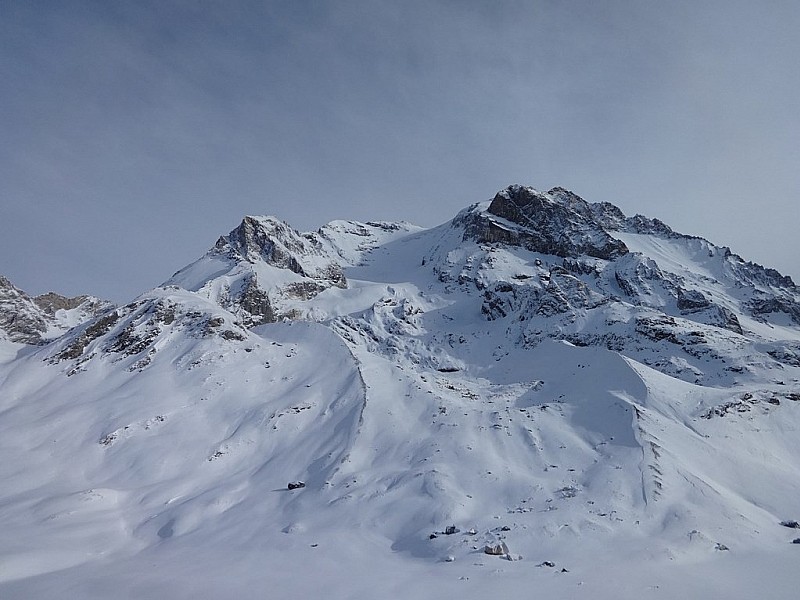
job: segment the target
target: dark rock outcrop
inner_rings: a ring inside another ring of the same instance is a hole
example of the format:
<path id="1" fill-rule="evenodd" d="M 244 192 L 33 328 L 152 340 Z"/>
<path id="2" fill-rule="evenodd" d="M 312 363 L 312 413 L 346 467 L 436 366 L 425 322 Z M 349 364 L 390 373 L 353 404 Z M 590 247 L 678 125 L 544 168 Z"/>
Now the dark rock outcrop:
<path id="1" fill-rule="evenodd" d="M 80 357 L 83 353 L 85 349 L 91 342 L 109 332 L 120 318 L 119 312 L 115 311 L 109 313 L 98 319 L 88 326 L 54 357 L 54 362 L 74 359 Z"/>
<path id="2" fill-rule="evenodd" d="M 248 314 L 244 320 L 247 327 L 275 322 L 275 315 L 267 293 L 259 287 L 255 276 L 252 276 L 244 286 L 241 294 L 238 299 L 238 305 Z"/>
<path id="3" fill-rule="evenodd" d="M 285 223 L 272 218 L 259 218 L 247 216 L 243 219 L 242 223 L 227 236 L 219 237 L 214 250 L 233 260 L 253 263 L 260 260 L 281 269 L 287 269 L 303 277 L 307 277 L 336 287 L 345 288 L 347 283 L 340 265 L 333 261 L 320 265 L 316 260 L 308 261 L 308 257 L 322 258 L 321 246 L 316 234 L 301 234 Z"/>
<path id="4" fill-rule="evenodd" d="M 577 257 L 582 255 L 609 260 L 625 254 L 629 251 L 624 243 L 611 237 L 597 221 L 589 204 L 577 196 L 561 188 L 555 188 L 549 193 L 541 193 L 529 187 L 511 186 L 495 195 L 485 215 L 478 215 L 469 225 L 467 233 L 481 243 L 505 243 L 523 247 L 531 251 L 563 257 Z M 492 216 L 503 218 L 508 223 L 492 218 Z"/>
<path id="5" fill-rule="evenodd" d="M 689 290 L 679 289 L 677 297 L 677 306 L 679 310 L 688 312 L 695 311 L 707 308 L 710 304 L 707 298 L 700 292 L 696 290 Z"/>
<path id="6" fill-rule="evenodd" d="M 789 316 L 794 323 L 800 324 L 800 303 L 790 299 L 778 296 L 772 296 L 768 297 L 761 297 L 755 298 L 748 304 L 752 315 L 757 318 L 762 319 L 767 315 L 775 313 L 783 313 Z"/>
<path id="7" fill-rule="evenodd" d="M 89 296 L 83 295 L 70 298 L 61 295 L 54 292 L 50 292 L 37 296 L 33 298 L 34 303 L 48 314 L 53 315 L 59 310 L 70 310 L 78 307 L 91 298 Z"/>
<path id="8" fill-rule="evenodd" d="M 48 322 L 44 313 L 32 300 L 27 294 L 17 288 L 5 277 L 0 276 L 0 328 L 6 335 L 9 340 L 20 343 L 31 344 L 40 344 L 43 340 L 43 334 L 48 330 Z"/>

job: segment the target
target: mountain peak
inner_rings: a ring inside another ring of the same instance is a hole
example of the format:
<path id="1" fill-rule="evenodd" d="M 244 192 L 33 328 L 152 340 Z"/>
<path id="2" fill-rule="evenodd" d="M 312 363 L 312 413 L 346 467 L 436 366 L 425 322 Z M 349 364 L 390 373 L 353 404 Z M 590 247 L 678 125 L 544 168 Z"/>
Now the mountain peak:
<path id="1" fill-rule="evenodd" d="M 531 251 L 562 257 L 576 257 L 582 255 L 605 259 L 612 259 L 626 254 L 628 250 L 625 244 L 608 233 L 587 202 L 578 196 L 562 188 L 555 188 L 547 193 L 540 192 L 531 187 L 512 185 L 496 194 L 485 213 L 474 212 L 467 225 L 468 236 L 485 243 L 501 242 L 523 247 Z"/>
<path id="2" fill-rule="evenodd" d="M 46 343 L 62 334 L 71 328 L 84 322 L 112 307 L 110 303 L 91 296 L 83 295 L 69 298 L 51 291 L 33 298 L 18 288 L 4 276 L 0 276 L 0 334 L 14 342 L 37 345 Z"/>
<path id="3" fill-rule="evenodd" d="M 180 598 L 195 591 L 186 579 L 205 575 L 224 592 L 263 589 L 251 578 L 276 572 L 247 565 L 293 565 L 326 573 L 325 564 L 356 570 L 376 560 L 404 577 L 393 589 L 406 590 L 412 574 L 424 571 L 453 579 L 452 567 L 412 566 L 416 562 L 455 562 L 476 597 L 504 578 L 521 590 L 591 577 L 601 549 L 621 573 L 653 573 L 653 564 L 692 569 L 705 590 L 709 570 L 753 572 L 752 563 L 782 557 L 786 574 L 797 561 L 784 530 L 800 518 L 797 430 L 800 423 L 800 292 L 779 276 L 703 239 L 677 234 L 658 220 L 626 216 L 612 203 L 589 203 L 562 187 L 543 192 L 517 184 L 460 212 L 452 221 L 426 230 L 399 223 L 336 221 L 305 234 L 272 217 L 249 216 L 194 263 L 130 304 L 106 312 L 38 348 L 0 343 L 0 440 L 5 458 L 0 497 L 0 558 L 11 555 L 20 597 L 41 597 L 43 588 L 58 594 L 65 582 L 107 577 L 110 592 L 129 589 L 115 581 L 123 573 L 138 581 L 158 562 Z M 54 294 L 32 299 L 0 277 L 0 321 L 33 314 L 48 328 L 48 311 L 67 315 L 75 301 Z M 497 551 L 519 566 L 497 568 L 482 582 Z M 248 557 L 234 574 L 219 557 Z M 565 563 L 562 577 L 548 577 L 554 559 Z M 317 596 L 288 579 L 279 588 Z M 568 588 L 550 588 L 554 597 L 569 595 Z M 443 595 L 435 583 L 426 595 Z"/>

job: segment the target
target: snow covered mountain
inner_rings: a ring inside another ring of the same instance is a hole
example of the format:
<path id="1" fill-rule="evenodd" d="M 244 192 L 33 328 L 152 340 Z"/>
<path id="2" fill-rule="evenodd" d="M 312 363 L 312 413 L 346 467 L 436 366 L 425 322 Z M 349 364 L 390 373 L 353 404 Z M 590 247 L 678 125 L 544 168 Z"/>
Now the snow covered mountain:
<path id="1" fill-rule="evenodd" d="M 681 235 L 656 219 L 626 216 L 610 203 L 592 204 L 559 187 L 546 193 L 513 185 L 432 230 L 401 223 L 336 221 L 312 233 L 300 233 L 273 217 L 249 217 L 195 262 L 127 305 L 68 320 L 67 313 L 84 305 L 53 300 L 49 313 L 74 326 L 55 340 L 45 309 L 2 280 L 0 363 L 0 524 L 0 597 L 106 597 L 233 598 L 279 593 L 289 597 L 437 597 L 539 592 L 566 598 L 713 597 L 795 597 L 800 508 L 800 291 L 790 279 L 699 238 Z"/>
<path id="2" fill-rule="evenodd" d="M 33 298 L 17 288 L 6 277 L 0 276 L 0 340 L 6 340 L 28 344 L 43 344 L 61 335 L 70 329 L 113 307 L 110 303 L 91 296 L 81 296 L 69 298 L 50 292 Z"/>

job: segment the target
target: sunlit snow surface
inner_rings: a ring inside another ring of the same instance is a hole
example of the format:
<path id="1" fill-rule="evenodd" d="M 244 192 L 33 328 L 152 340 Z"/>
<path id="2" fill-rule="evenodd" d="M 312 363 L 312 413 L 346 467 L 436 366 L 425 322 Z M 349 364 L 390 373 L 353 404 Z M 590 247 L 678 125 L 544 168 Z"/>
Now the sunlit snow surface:
<path id="1" fill-rule="evenodd" d="M 483 249 L 447 225 L 424 232 L 406 225 L 391 231 L 338 222 L 328 226 L 326 256 L 336 253 L 345 267 L 347 288 L 330 287 L 309 300 L 279 300 L 306 319 L 243 329 L 216 300 L 244 268 L 207 256 L 144 297 L 76 358 L 60 358 L 78 332 L 42 348 L 2 342 L 0 360 L 0 598 L 490 598 L 796 598 L 800 531 L 781 526 L 780 521 L 800 518 L 800 400 L 800 368 L 773 362 L 765 352 L 783 341 L 798 342 L 800 329 L 789 321 L 751 319 L 740 309 L 746 291 L 731 285 L 724 260 L 714 258 L 702 241 L 619 233 L 626 245 L 737 313 L 746 335 L 699 324 L 715 354 L 690 355 L 668 341 L 639 340 L 616 352 L 601 345 L 579 346 L 563 340 L 610 327 L 633 340 L 632 318 L 644 309 L 620 302 L 522 322 L 512 315 L 489 320 L 481 310 L 485 289 L 505 281 L 533 282 L 558 259 L 510 248 Z M 300 277 L 295 273 L 256 263 L 259 281 L 283 285 Z M 148 342 L 139 353 L 110 349 L 126 328 Z M 485 555 L 483 547 L 505 542 L 508 557 Z M 533 331 L 554 329 L 564 335 L 529 342 Z M 585 277 L 599 293 L 612 282 Z M 298 481 L 307 485 L 290 491 L 286 484 Z"/>

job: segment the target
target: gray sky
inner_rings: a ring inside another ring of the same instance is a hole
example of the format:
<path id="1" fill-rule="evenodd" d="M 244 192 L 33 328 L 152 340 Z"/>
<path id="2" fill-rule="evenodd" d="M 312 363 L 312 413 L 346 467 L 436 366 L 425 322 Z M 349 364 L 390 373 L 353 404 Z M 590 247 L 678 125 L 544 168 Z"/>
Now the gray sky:
<path id="1" fill-rule="evenodd" d="M 123 302 L 156 285 L 201 254 L 247 214 L 273 214 L 302 230 L 314 229 L 333 218 L 406 220 L 431 227 L 514 182 L 546 190 L 559 184 L 592 201 L 611 201 L 627 212 L 659 217 L 679 231 L 703 236 L 744 256 L 800 279 L 798 216 L 800 185 L 800 1 L 784 1 L 413 1 L 97 1 L 49 2 L 0 0 L 0 272 L 28 292 L 90 293 Z"/>

